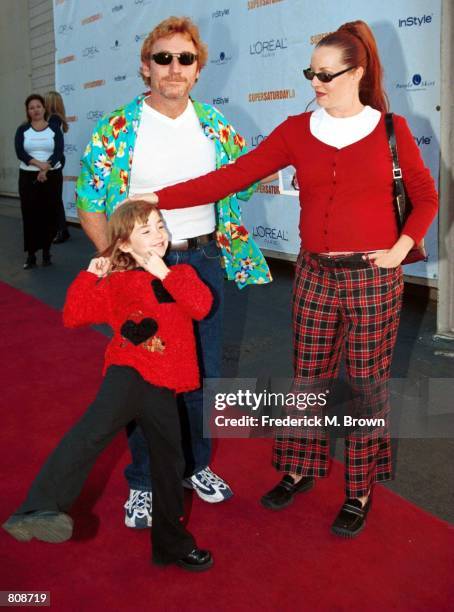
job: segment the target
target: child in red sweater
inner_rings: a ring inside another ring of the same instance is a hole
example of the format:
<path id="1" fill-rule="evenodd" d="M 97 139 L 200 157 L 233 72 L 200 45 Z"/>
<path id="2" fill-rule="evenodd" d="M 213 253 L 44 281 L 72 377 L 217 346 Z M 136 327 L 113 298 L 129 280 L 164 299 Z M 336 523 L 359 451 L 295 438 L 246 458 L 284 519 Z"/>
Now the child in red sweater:
<path id="1" fill-rule="evenodd" d="M 98 455 L 128 422 L 135 419 L 140 423 L 148 442 L 153 485 L 152 558 L 156 564 L 175 563 L 184 569 L 200 571 L 211 567 L 213 562 L 210 552 L 198 549 L 193 538 L 180 520 L 184 512 L 182 483 L 184 463 L 175 393 L 196 389 L 200 384 L 192 319 L 200 320 L 208 314 L 212 304 L 212 294 L 190 265 L 176 265 L 169 268 L 162 259 L 168 246 L 168 235 L 158 208 L 146 202 L 129 200 L 118 207 L 108 222 L 109 247 L 101 256 L 91 261 L 87 271 L 82 271 L 69 288 L 63 314 L 65 326 L 71 327 L 106 322 L 112 327 L 114 335 L 106 350 L 103 383 L 94 401 L 79 421 L 64 437 L 47 461 L 33 483 L 25 501 L 3 526 L 18 541 L 30 541 L 33 537 L 48 542 L 62 542 L 72 537 L 73 521 L 66 512 L 76 499 Z"/>

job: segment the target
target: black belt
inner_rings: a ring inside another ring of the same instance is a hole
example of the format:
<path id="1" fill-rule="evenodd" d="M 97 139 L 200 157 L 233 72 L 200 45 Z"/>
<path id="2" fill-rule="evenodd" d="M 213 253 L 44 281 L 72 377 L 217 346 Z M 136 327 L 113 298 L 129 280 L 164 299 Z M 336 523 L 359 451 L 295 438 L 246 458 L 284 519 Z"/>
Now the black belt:
<path id="1" fill-rule="evenodd" d="M 370 262 L 367 256 L 369 254 L 364 252 L 342 255 L 323 255 L 316 253 L 304 252 L 304 259 L 309 263 L 328 268 L 344 268 L 355 269 L 370 268 Z"/>
<path id="2" fill-rule="evenodd" d="M 211 233 L 185 239 L 180 240 L 172 241 L 170 245 L 170 250 L 183 250 L 196 249 L 207 244 L 211 241 L 215 239 L 215 232 L 211 232 Z"/>

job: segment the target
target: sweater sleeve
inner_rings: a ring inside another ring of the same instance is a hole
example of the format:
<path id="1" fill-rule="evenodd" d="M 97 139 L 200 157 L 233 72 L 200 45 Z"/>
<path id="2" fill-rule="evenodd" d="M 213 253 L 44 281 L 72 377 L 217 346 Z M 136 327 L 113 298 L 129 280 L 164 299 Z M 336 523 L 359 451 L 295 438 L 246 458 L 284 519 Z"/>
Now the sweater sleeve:
<path id="1" fill-rule="evenodd" d="M 213 297 L 209 288 L 199 277 L 192 266 L 185 264 L 180 264 L 170 268 L 170 271 L 162 282 L 165 288 L 175 300 L 187 313 L 192 318 L 196 320 L 201 320 L 209 314 L 213 301 Z"/>
<path id="2" fill-rule="evenodd" d="M 29 126 L 30 125 L 26 124 L 18 127 L 16 131 L 15 138 L 15 147 L 16 155 L 20 161 L 24 162 L 27 165 L 29 165 L 32 158 L 32 156 L 27 153 L 24 148 L 24 133 Z"/>
<path id="3" fill-rule="evenodd" d="M 63 310 L 63 322 L 66 327 L 76 327 L 98 323 L 104 323 L 108 321 L 109 303 L 109 287 L 108 278 L 99 280 L 95 274 L 82 270 L 70 286 L 67 293 L 65 304 Z"/>
<path id="4" fill-rule="evenodd" d="M 54 149 L 52 155 L 48 158 L 48 162 L 50 163 L 53 168 L 58 162 L 61 162 L 63 157 L 64 143 L 63 133 L 61 129 L 54 124 L 49 124 L 49 126 L 52 130 L 54 134 Z"/>
<path id="5" fill-rule="evenodd" d="M 396 137 L 399 161 L 402 171 L 403 180 L 407 193 L 412 205 L 412 209 L 401 232 L 411 237 L 416 243 L 420 242 L 426 233 L 437 212 L 438 206 L 438 198 L 434 181 L 421 156 L 420 152 L 406 121 L 403 117 L 394 115 Z"/>
<path id="6" fill-rule="evenodd" d="M 279 126 L 254 150 L 240 157 L 233 163 L 200 177 L 165 188 L 156 192 L 159 199 L 159 207 L 163 209 L 173 209 L 209 203 L 220 199 L 232 193 L 238 193 L 253 183 L 291 164 L 291 156 L 285 135 L 289 119 Z"/>

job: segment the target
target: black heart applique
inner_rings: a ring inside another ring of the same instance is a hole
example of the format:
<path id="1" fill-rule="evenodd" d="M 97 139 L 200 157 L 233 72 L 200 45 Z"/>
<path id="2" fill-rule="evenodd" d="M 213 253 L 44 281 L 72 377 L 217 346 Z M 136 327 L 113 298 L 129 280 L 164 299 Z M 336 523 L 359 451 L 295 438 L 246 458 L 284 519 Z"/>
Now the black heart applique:
<path id="1" fill-rule="evenodd" d="M 175 302 L 175 300 L 162 284 L 161 280 L 157 279 L 153 279 L 151 282 L 152 288 L 158 303 L 171 303 Z"/>
<path id="2" fill-rule="evenodd" d="M 157 322 L 152 318 L 144 318 L 138 323 L 128 319 L 122 326 L 120 331 L 122 336 L 127 339 L 136 346 L 147 340 L 155 334 L 158 328 Z"/>

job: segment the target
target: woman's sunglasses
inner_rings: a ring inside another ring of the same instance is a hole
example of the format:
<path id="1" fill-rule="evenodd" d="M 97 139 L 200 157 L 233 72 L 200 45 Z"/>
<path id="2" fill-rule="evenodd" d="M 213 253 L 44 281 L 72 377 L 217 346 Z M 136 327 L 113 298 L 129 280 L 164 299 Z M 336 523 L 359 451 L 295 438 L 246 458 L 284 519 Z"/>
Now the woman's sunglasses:
<path id="1" fill-rule="evenodd" d="M 345 69 L 334 74 L 329 73 L 325 72 L 320 72 L 316 73 L 310 68 L 304 69 L 303 71 L 305 78 L 312 81 L 315 76 L 321 82 L 326 83 L 330 82 L 335 78 L 355 68 L 355 65 Z"/>
<path id="2" fill-rule="evenodd" d="M 192 65 L 196 61 L 198 56 L 196 54 L 189 52 L 174 53 L 162 51 L 151 55 L 151 59 L 159 65 L 171 65 L 174 56 L 178 59 L 180 65 L 187 66 Z"/>

